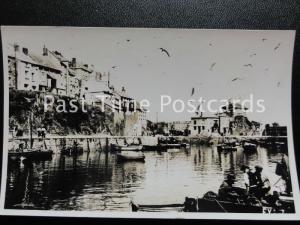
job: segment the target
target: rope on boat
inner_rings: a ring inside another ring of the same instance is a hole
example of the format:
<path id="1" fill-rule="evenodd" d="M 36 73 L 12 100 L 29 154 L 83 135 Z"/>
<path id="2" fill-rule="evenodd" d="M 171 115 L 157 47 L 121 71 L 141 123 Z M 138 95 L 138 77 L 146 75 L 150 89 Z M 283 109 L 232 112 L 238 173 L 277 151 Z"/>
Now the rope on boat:
<path id="1" fill-rule="evenodd" d="M 215 200 L 217 203 L 226 214 L 227 212 L 227 211 L 220 203 L 216 198 Z"/>
<path id="2" fill-rule="evenodd" d="M 273 188 L 282 178 L 281 176 L 273 185 Z"/>

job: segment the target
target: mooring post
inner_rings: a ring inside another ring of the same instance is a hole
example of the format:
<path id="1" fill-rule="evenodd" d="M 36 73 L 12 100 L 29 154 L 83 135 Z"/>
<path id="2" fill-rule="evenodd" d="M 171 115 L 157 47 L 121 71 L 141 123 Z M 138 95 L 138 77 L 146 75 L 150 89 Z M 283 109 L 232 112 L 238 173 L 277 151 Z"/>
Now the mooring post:
<path id="1" fill-rule="evenodd" d="M 106 151 L 108 152 L 109 149 L 108 144 L 109 146 L 109 141 L 108 137 L 104 140 L 106 140 L 105 147 Z"/>
<path id="2" fill-rule="evenodd" d="M 102 150 L 102 148 L 101 139 L 99 139 L 99 148 L 101 152 Z"/>
<path id="3" fill-rule="evenodd" d="M 90 152 L 89 139 L 87 137 L 87 151 Z"/>

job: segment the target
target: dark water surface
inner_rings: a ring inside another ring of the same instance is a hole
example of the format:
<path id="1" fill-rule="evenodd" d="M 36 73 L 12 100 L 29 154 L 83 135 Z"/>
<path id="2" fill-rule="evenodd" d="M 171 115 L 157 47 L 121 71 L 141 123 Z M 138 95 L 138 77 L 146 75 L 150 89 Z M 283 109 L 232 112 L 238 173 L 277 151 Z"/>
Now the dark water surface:
<path id="1" fill-rule="evenodd" d="M 69 210 L 107 210 L 130 211 L 130 200 L 140 204 L 156 204 L 183 203 L 186 196 L 193 197 L 201 197 L 208 191 L 217 191 L 226 174 L 235 173 L 238 181 L 238 185 L 243 186 L 242 173 L 239 168 L 243 164 L 254 166 L 258 164 L 264 167 L 263 173 L 268 176 L 272 185 L 280 178 L 274 174 L 276 162 L 281 159 L 281 154 L 268 152 L 270 151 L 260 147 L 257 154 L 245 155 L 242 149 L 232 153 L 218 153 L 215 147 L 210 147 L 202 145 L 198 146 L 194 145 L 189 149 L 171 149 L 166 152 L 145 152 L 145 162 L 117 162 L 115 153 L 106 153 L 94 150 L 77 157 L 65 156 L 56 153 L 51 161 L 42 162 L 25 165 L 21 163 L 9 163 L 7 181 L 7 188 L 5 208 L 14 208 Z"/>

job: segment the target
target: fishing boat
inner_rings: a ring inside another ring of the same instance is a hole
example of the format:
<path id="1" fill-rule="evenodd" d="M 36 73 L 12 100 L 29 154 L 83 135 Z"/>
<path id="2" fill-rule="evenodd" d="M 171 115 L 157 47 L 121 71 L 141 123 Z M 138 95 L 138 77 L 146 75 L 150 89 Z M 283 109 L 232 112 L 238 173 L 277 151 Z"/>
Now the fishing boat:
<path id="1" fill-rule="evenodd" d="M 253 153 L 257 151 L 257 144 L 249 141 L 243 141 L 242 146 L 244 150 L 244 152 L 249 153 Z"/>
<path id="2" fill-rule="evenodd" d="M 111 150 L 114 151 L 121 151 L 121 148 L 124 147 L 129 146 L 126 144 L 121 145 L 123 144 L 111 144 L 110 147 Z"/>
<path id="3" fill-rule="evenodd" d="M 232 151 L 237 151 L 237 147 L 233 146 L 229 144 L 221 144 L 217 145 L 217 148 L 218 152 L 223 152 L 223 151 L 227 152 Z"/>
<path id="4" fill-rule="evenodd" d="M 52 157 L 53 151 L 51 150 L 32 149 L 31 149 L 25 149 L 23 150 L 9 151 L 8 154 L 9 159 L 14 160 L 20 159 L 22 157 L 32 161 L 46 160 L 50 160 Z"/>
<path id="5" fill-rule="evenodd" d="M 111 144 L 111 150 L 114 151 L 139 151 L 143 150 L 143 145 L 139 144 Z"/>
<path id="6" fill-rule="evenodd" d="M 176 144 L 172 144 L 168 143 L 164 144 L 166 143 L 163 143 L 159 144 L 159 147 L 166 148 L 166 149 L 175 148 L 181 148 L 181 144 L 180 143 Z"/>
<path id="7" fill-rule="evenodd" d="M 158 146 L 161 148 L 169 149 L 174 148 L 178 148 L 185 147 L 189 146 L 185 143 L 182 143 L 174 138 L 175 137 L 169 137 L 171 138 L 164 139 L 160 139 L 158 142 Z"/>
<path id="8" fill-rule="evenodd" d="M 130 151 L 122 151 L 118 153 L 117 154 L 117 159 L 120 161 L 145 161 L 145 156 L 142 152 Z"/>
<path id="9" fill-rule="evenodd" d="M 178 203 L 176 204 L 149 205 L 139 205 L 132 203 L 131 204 L 132 211 L 163 212 L 177 211 L 178 212 L 207 212 L 240 213 L 294 213 L 294 202 L 291 198 L 287 200 L 283 198 L 280 199 L 281 203 L 278 207 L 271 206 L 270 204 L 263 204 L 260 202 L 254 202 L 250 203 L 238 202 L 227 201 L 221 200 L 216 196 L 213 198 L 208 197 L 205 194 L 203 198 L 186 198 L 183 204 Z"/>
<path id="10" fill-rule="evenodd" d="M 181 147 L 188 148 L 190 147 L 190 144 L 188 143 L 181 143 Z"/>
<path id="11" fill-rule="evenodd" d="M 120 149 L 122 151 L 141 151 L 143 149 L 143 145 L 131 144 L 132 145 L 121 146 Z"/>
<path id="12" fill-rule="evenodd" d="M 200 198 L 198 199 L 197 200 L 197 212 L 215 212 L 244 213 L 256 213 L 271 212 L 272 208 L 271 207 L 267 207 L 252 205 L 241 203 L 235 203 L 228 201 L 222 201 L 215 199 L 210 199 Z"/>
<path id="13" fill-rule="evenodd" d="M 177 204 L 171 204 L 153 205 L 137 205 L 132 202 L 130 204 L 133 212 L 141 211 L 146 212 L 169 212 L 173 211 L 178 212 L 183 210 L 184 206 L 185 205 L 181 203 Z"/>
<path id="14" fill-rule="evenodd" d="M 29 161 L 51 160 L 52 158 L 53 151 L 49 148 L 47 147 L 46 142 L 44 136 L 40 139 L 44 141 L 43 142 L 39 147 L 33 147 L 33 143 L 34 139 L 33 138 L 32 120 L 33 114 L 31 110 L 28 118 L 29 132 L 29 147 L 26 140 L 25 142 L 25 146 L 24 143 L 20 143 L 18 148 L 11 150 L 9 150 L 8 154 L 8 158 L 11 160 L 18 160 L 21 158 L 23 158 Z"/>
<path id="15" fill-rule="evenodd" d="M 79 146 L 72 146 L 70 147 L 66 147 L 61 149 L 61 154 L 66 155 L 78 155 L 83 154 L 83 147 Z"/>

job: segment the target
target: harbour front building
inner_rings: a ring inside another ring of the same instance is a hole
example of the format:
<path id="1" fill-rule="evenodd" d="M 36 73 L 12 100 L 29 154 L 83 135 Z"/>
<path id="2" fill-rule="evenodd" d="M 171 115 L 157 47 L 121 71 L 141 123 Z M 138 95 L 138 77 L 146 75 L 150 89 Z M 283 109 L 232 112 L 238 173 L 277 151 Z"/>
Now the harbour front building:
<path id="1" fill-rule="evenodd" d="M 101 100 L 97 99 L 97 95 L 105 95 L 104 103 L 105 107 L 99 111 L 95 111 L 100 114 L 100 122 L 94 122 L 98 127 L 92 130 L 101 133 L 106 132 L 106 134 L 112 135 L 139 136 L 147 133 L 147 128 L 146 111 L 141 108 L 138 102 L 131 97 L 127 95 L 124 87 L 119 91 L 110 84 L 110 76 L 109 72 L 99 72 L 95 70 L 94 66 L 80 62 L 75 58 L 68 59 L 61 53 L 57 51 L 51 51 L 45 46 L 37 53 L 30 50 L 17 44 L 12 44 L 7 46 L 8 73 L 9 85 L 12 95 L 17 96 L 15 93 L 26 96 L 35 96 L 37 105 L 42 105 L 44 102 L 44 96 L 49 94 L 53 95 L 54 99 L 74 99 L 78 101 L 84 99 L 86 104 L 90 107 L 101 106 Z M 62 129 L 66 126 L 61 126 L 55 120 L 56 127 L 61 127 L 56 130 Z M 19 121 L 15 123 L 21 128 L 24 124 Z M 39 123 L 43 122 L 41 117 Z M 55 130 L 56 128 L 51 129 L 47 125 L 50 130 Z M 90 125 L 81 125 L 85 127 Z"/>
<path id="2" fill-rule="evenodd" d="M 191 123 L 190 130 L 191 136 L 199 135 L 204 134 L 209 135 L 213 133 L 217 133 L 223 136 L 230 135 L 238 135 L 249 136 L 260 135 L 262 134 L 261 129 L 261 123 L 254 121 L 249 120 L 246 114 L 247 108 L 238 103 L 233 105 L 230 101 L 229 104 L 223 107 L 221 112 L 214 114 L 208 114 L 200 113 L 200 115 L 191 118 Z"/>
<path id="3" fill-rule="evenodd" d="M 86 93 L 88 90 L 87 84 L 90 79 L 94 79 L 96 71 L 94 69 L 92 65 L 85 64 L 76 62 L 76 58 L 72 58 L 72 60 L 67 60 L 59 51 L 51 51 L 44 46 L 40 54 L 30 51 L 27 47 L 22 47 L 17 44 L 9 45 L 7 49 L 8 53 L 8 64 L 9 84 L 9 88 L 17 90 L 30 91 L 49 93 L 60 96 L 67 96 L 71 98 L 84 98 Z"/>

